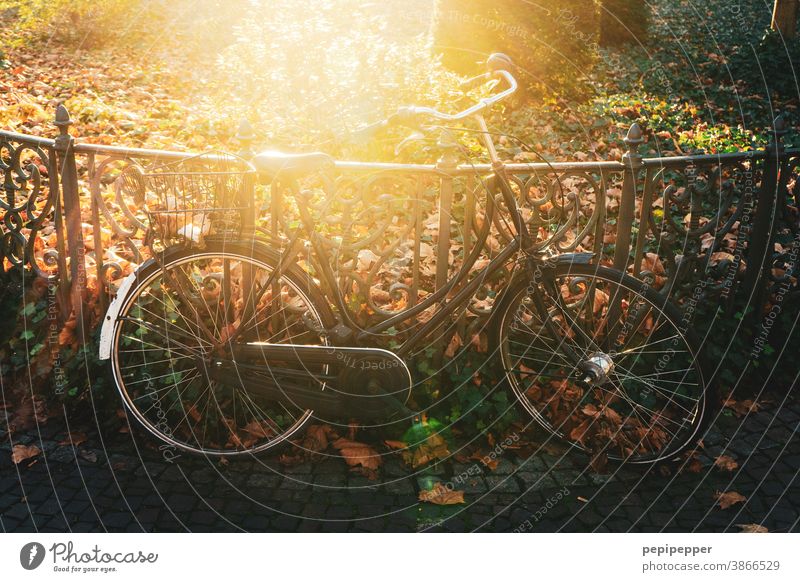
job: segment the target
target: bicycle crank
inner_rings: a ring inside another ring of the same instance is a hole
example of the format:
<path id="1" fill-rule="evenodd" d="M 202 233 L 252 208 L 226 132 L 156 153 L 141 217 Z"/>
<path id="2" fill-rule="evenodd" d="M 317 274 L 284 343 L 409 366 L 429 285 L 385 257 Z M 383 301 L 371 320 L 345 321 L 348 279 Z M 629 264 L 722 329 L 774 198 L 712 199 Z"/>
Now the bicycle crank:
<path id="1" fill-rule="evenodd" d="M 406 406 L 412 386 L 411 373 L 403 360 L 393 353 L 384 349 L 253 342 L 234 346 L 230 357 L 212 357 L 207 365 L 209 379 L 225 384 L 246 388 L 248 392 L 278 401 L 299 411 L 311 408 L 318 420 L 326 421 L 336 418 L 355 418 L 369 420 L 385 419 L 394 414 L 412 417 L 416 413 Z"/>

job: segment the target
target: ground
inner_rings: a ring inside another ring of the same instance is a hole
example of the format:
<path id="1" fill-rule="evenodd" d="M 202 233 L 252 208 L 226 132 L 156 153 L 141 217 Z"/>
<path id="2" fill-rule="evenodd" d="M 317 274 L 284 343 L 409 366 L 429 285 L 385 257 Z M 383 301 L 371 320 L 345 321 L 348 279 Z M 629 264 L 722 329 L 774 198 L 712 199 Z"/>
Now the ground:
<path id="1" fill-rule="evenodd" d="M 439 477 L 465 492 L 465 504 L 441 506 L 418 501 L 419 484 L 426 474 L 415 474 L 397 460 L 383 464 L 376 481 L 351 473 L 335 452 L 289 468 L 269 456 L 226 464 L 183 456 L 167 463 L 161 455 L 122 434 L 104 438 L 94 435 L 76 447 L 65 443 L 67 428 L 53 421 L 30 433 L 15 435 L 14 443 L 35 444 L 44 451 L 40 457 L 12 465 L 8 439 L 0 433 L 0 525 L 4 531 L 26 532 L 137 531 L 384 531 L 395 532 L 438 531 L 637 532 L 738 531 L 757 525 L 773 532 L 800 531 L 800 488 L 796 482 L 800 469 L 800 404 L 781 405 L 777 403 L 739 417 L 723 413 L 703 437 L 704 447 L 693 462 L 678 471 L 678 465 L 610 468 L 608 475 L 589 471 L 585 459 L 553 445 L 542 447 L 526 459 L 506 452 L 492 471 L 477 461 L 462 463 L 451 460 L 442 467 Z M 722 510 L 716 495 L 737 492 L 745 499 Z M 727 468 L 714 461 L 721 455 L 734 461 Z"/>
<path id="2" fill-rule="evenodd" d="M 506 451 L 494 471 L 477 461 L 448 460 L 435 475 L 447 484 L 466 472 L 465 505 L 439 506 L 418 501 L 421 476 L 396 461 L 382 465 L 374 482 L 351 472 L 335 451 L 289 467 L 272 457 L 223 464 L 184 456 L 170 463 L 144 439 L 97 429 L 98 421 L 67 427 L 59 414 L 41 426 L 9 434 L 0 422 L 0 526 L 5 531 L 440 531 L 737 531 L 755 523 L 771 531 L 798 531 L 800 515 L 798 433 L 800 405 L 775 398 L 757 411 L 721 415 L 703 439 L 704 448 L 684 466 L 622 467 L 604 476 L 588 469 L 586 459 L 549 444 L 524 457 Z M 200 149 L 207 147 L 239 148 L 234 136 L 241 117 L 252 121 L 259 146 L 324 149 L 343 156 L 340 137 L 350 128 L 377 120 L 398 105 L 410 102 L 441 103 L 454 79 L 430 61 L 423 41 L 407 32 L 424 32 L 421 8 L 427 1 L 386 4 L 404 12 L 403 26 L 386 27 L 383 12 L 373 20 L 353 19 L 347 30 L 326 31 L 341 40 L 338 60 L 320 59 L 310 43 L 302 62 L 287 62 L 282 53 L 295 34 L 314 36 L 327 29 L 322 15 L 300 30 L 287 31 L 280 20 L 271 22 L 283 35 L 256 21 L 215 49 L 208 65 L 194 69 L 198 55 L 175 58 L 174 47 L 159 42 L 146 61 L 126 47 L 97 49 L 18 45 L 0 54 L 0 128 L 51 137 L 56 133 L 51 121 L 56 102 L 65 101 L 76 123 L 72 131 L 84 140 L 119 145 Z M 761 139 L 776 107 L 755 87 L 714 77 L 746 42 L 756 42 L 769 17 L 758 3 L 707 2 L 705 17 L 698 1 L 669 0 L 659 6 L 651 43 L 600 63 L 592 97 L 579 105 L 556 98 L 506 111 L 494 122 L 529 139 L 548 159 L 619 159 L 623 150 L 613 147 L 634 120 L 646 127 L 648 155 L 687 152 L 699 146 L 714 152 L 745 147 L 753 135 Z M 12 445 L 37 446 L 43 453 L 13 464 Z M 374 62 L 364 63 L 355 58 L 380 38 L 386 47 Z M 266 73 L 276 76 L 266 92 L 252 90 Z M 78 430 L 86 433 L 87 439 L 74 447 L 63 442 Z M 308 69 L 317 77 L 294 78 L 293 67 Z M 745 498 L 723 510 L 719 501 L 736 501 L 735 492 Z M 86 399 L 67 406 L 88 407 Z M 702 24 L 710 34 L 696 33 Z M 782 105 L 793 112 L 792 100 Z"/>

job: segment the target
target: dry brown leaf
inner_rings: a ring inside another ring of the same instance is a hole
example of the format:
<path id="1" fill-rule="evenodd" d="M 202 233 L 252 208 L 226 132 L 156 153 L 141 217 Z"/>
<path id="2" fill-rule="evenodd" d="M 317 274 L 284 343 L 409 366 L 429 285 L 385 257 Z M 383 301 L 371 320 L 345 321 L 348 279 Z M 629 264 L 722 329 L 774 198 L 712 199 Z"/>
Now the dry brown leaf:
<path id="1" fill-rule="evenodd" d="M 585 440 L 587 436 L 587 432 L 593 423 L 593 419 L 586 419 L 579 425 L 572 429 L 570 433 L 570 439 L 579 443 L 585 444 Z"/>
<path id="2" fill-rule="evenodd" d="M 757 412 L 760 408 L 760 404 L 750 399 L 739 401 L 737 401 L 729 397 L 724 403 L 724 407 L 730 408 L 738 418 L 746 415 L 751 412 Z"/>
<path id="3" fill-rule="evenodd" d="M 769 529 L 759 524 L 752 523 L 750 524 L 736 524 L 736 526 L 740 528 L 743 533 L 769 533 Z"/>
<path id="4" fill-rule="evenodd" d="M 644 271 L 649 271 L 656 275 L 664 275 L 666 271 L 660 258 L 656 253 L 649 252 L 644 255 L 640 268 Z"/>
<path id="5" fill-rule="evenodd" d="M 13 446 L 12 453 L 12 460 L 16 465 L 23 461 L 41 454 L 41 450 L 34 445 L 26 445 L 18 444 Z"/>
<path id="6" fill-rule="evenodd" d="M 275 433 L 270 426 L 263 422 L 257 420 L 253 420 L 241 429 L 256 438 L 266 438 Z"/>
<path id="7" fill-rule="evenodd" d="M 484 353 L 488 351 L 488 338 L 486 334 L 481 332 L 473 334 L 471 338 L 470 342 L 476 352 L 480 353 Z"/>
<path id="8" fill-rule="evenodd" d="M 463 344 L 463 341 L 458 333 L 454 333 L 444 353 L 445 357 L 449 358 L 453 358 L 458 350 Z"/>
<path id="9" fill-rule="evenodd" d="M 402 455 L 405 462 L 415 468 L 425 465 L 430 462 L 435 460 L 448 458 L 450 454 L 447 444 L 443 437 L 438 434 L 432 434 L 421 444 L 412 451 L 408 450 L 403 451 Z"/>
<path id="10" fill-rule="evenodd" d="M 465 503 L 463 491 L 452 490 L 448 488 L 440 483 L 436 483 L 432 489 L 427 491 L 420 491 L 419 496 L 419 500 L 425 502 L 438 505 L 446 505 L 461 504 Z"/>
<path id="11" fill-rule="evenodd" d="M 409 448 L 405 442 L 401 441 L 389 440 L 385 440 L 384 444 L 391 449 L 398 450 L 403 450 Z"/>
<path id="12" fill-rule="evenodd" d="M 733 471 L 738 468 L 738 462 L 731 457 L 725 455 L 721 455 L 715 459 L 714 465 L 724 471 Z"/>
<path id="13" fill-rule="evenodd" d="M 307 430 L 306 436 L 303 442 L 303 449 L 312 452 L 320 452 L 327 448 L 329 441 L 329 437 L 335 437 L 335 434 L 329 425 L 311 425 Z"/>
<path id="14" fill-rule="evenodd" d="M 344 438 L 340 438 L 332 443 L 332 446 L 338 450 L 347 464 L 351 467 L 362 466 L 368 469 L 375 470 L 381 465 L 381 456 L 371 447 L 363 443 L 349 440 Z"/>
<path id="15" fill-rule="evenodd" d="M 723 492 L 717 492 L 715 497 L 718 502 L 721 509 L 726 509 L 736 504 L 746 501 L 746 497 L 737 492 L 733 491 Z"/>
<path id="16" fill-rule="evenodd" d="M 195 422 L 200 422 L 201 418 L 201 416 L 195 405 L 196 404 L 192 404 L 188 410 L 187 413 Z"/>
<path id="17" fill-rule="evenodd" d="M 702 472 L 703 466 L 699 459 L 693 457 L 688 463 L 685 467 L 686 471 L 693 473 L 697 473 L 695 474 Z"/>
<path id="18" fill-rule="evenodd" d="M 483 454 L 482 451 L 478 450 L 469 457 L 469 460 L 479 461 L 489 469 L 493 471 L 498 467 L 499 461 L 496 459 Z"/>
<path id="19" fill-rule="evenodd" d="M 85 433 L 81 432 L 70 432 L 65 439 L 61 440 L 58 444 L 60 446 L 70 445 L 77 446 L 87 441 L 87 437 Z"/>

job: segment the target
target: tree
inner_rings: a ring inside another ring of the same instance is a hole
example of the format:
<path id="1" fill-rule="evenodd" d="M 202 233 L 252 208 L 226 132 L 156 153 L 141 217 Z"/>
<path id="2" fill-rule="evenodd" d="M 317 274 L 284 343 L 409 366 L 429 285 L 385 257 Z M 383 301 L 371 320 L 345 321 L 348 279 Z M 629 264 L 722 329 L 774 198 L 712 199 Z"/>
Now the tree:
<path id="1" fill-rule="evenodd" d="M 560 90 L 573 86 L 587 69 L 597 49 L 596 35 L 597 25 L 595 0 L 562 0 L 556 4 L 515 0 L 437 0 L 433 31 L 434 51 L 441 55 L 444 66 L 463 74 L 478 74 L 480 65 L 492 51 L 508 53 L 518 67 L 518 76 L 523 85 L 545 87 L 553 90 Z"/>
<path id="2" fill-rule="evenodd" d="M 600 45 L 605 46 L 616 46 L 627 43 L 645 43 L 650 17 L 650 10 L 645 0 L 600 0 Z"/>
<path id="3" fill-rule="evenodd" d="M 792 38 L 795 36 L 798 7 L 798 0 L 775 0 L 774 5 L 771 24 L 771 28 L 779 33 L 785 38 Z"/>

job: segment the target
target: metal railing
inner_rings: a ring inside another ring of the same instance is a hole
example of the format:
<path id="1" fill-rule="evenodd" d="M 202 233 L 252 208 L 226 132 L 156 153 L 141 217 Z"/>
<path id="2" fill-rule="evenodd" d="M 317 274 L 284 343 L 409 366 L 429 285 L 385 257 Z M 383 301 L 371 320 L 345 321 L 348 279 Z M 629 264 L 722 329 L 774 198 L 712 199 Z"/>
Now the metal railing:
<path id="1" fill-rule="evenodd" d="M 686 298 L 712 299 L 730 307 L 736 297 L 745 297 L 757 311 L 779 290 L 797 295 L 798 191 L 795 187 L 800 150 L 785 148 L 786 122 L 778 116 L 765 149 L 713 155 L 701 154 L 676 157 L 643 157 L 637 152 L 644 139 L 639 124 L 633 124 L 624 140 L 625 152 L 621 161 L 534 163 L 514 163 L 507 166 L 529 226 L 542 247 L 556 252 L 591 251 L 602 261 L 628 271 L 680 301 Z M 492 256 L 511 236 L 503 220 L 502 200 L 488 200 L 484 179 L 492 173 L 490 165 L 460 165 L 454 149 L 445 149 L 435 165 L 338 162 L 333 173 L 253 189 L 255 204 L 254 229 L 279 246 L 296 221 L 291 193 L 299 188 L 319 209 L 320 236 L 336 254 L 336 269 L 343 292 L 353 303 L 365 306 L 370 317 L 382 318 L 414 304 L 425 294 L 442 286 L 478 244 L 483 250 L 476 263 Z M 120 279 L 145 258 L 142 242 L 147 225 L 141 209 L 114 189 L 116 175 L 130 163 L 146 167 L 186 157 L 188 153 L 78 143 L 68 132 L 71 122 L 67 109 L 59 105 L 54 120 L 60 134 L 52 140 L 0 130 L 0 176 L 3 190 L 0 247 L 3 287 L 17 285 L 23 271 L 57 282 L 60 320 L 82 313 L 80 326 L 94 323 L 81 307 L 88 293 L 98 294 L 101 315 Z M 486 281 L 461 326 L 486 315 L 504 280 Z M 247 124 L 239 128 L 240 156 L 251 157 L 255 138 Z M 305 265 L 314 275 L 312 256 Z"/>

